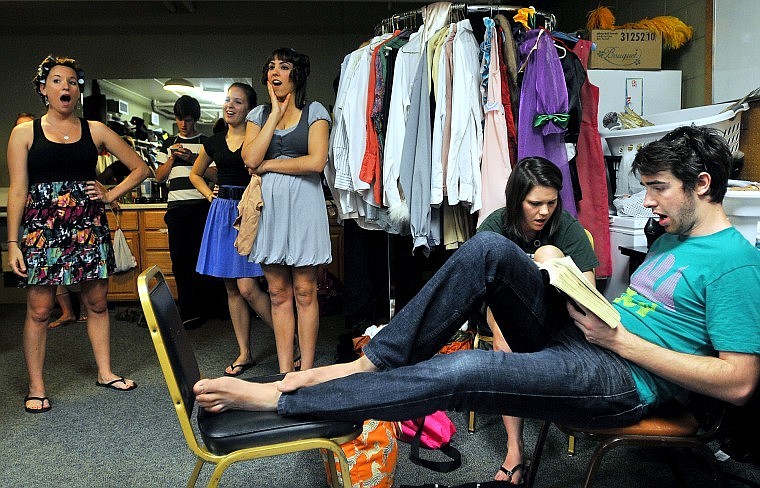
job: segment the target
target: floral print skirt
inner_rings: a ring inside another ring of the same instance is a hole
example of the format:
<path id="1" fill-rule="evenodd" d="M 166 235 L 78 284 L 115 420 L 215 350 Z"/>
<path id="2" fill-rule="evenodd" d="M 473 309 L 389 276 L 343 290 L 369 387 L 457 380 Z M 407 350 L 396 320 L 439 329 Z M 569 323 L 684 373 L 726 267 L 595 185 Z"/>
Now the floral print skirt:
<path id="1" fill-rule="evenodd" d="M 19 286 L 36 285 L 69 285 L 88 280 L 107 278 L 115 268 L 114 255 L 103 202 L 90 200 L 86 193 L 86 181 L 60 181 L 30 185 L 22 220 L 23 230 L 21 248 L 27 268 L 27 277 L 20 280 Z"/>

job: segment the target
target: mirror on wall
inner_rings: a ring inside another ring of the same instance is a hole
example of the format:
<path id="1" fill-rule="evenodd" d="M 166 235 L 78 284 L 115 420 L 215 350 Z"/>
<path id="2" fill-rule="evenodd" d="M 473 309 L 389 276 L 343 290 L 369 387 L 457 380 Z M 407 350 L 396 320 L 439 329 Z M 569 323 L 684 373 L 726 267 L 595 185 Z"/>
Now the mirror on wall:
<path id="1" fill-rule="evenodd" d="M 196 78 L 170 79 L 174 84 L 171 89 L 166 89 L 168 78 L 129 79 L 113 78 L 93 80 L 89 93 L 83 97 L 83 111 L 86 118 L 103 121 L 120 136 L 124 136 L 151 168 L 155 169 L 158 164 L 159 149 L 166 139 L 177 132 L 173 111 L 173 106 L 179 97 L 186 94 L 194 97 L 199 101 L 201 108 L 201 117 L 196 125 L 198 131 L 207 135 L 212 135 L 214 123 L 222 116 L 222 107 L 227 90 L 232 83 L 239 82 L 251 83 L 251 78 Z M 118 169 L 109 172 L 109 168 L 118 168 L 113 159 L 101 158 L 99 162 L 99 173 L 104 176 L 103 182 L 113 184 L 125 175 L 118 173 Z M 156 201 L 160 201 L 160 192 Z"/>
<path id="2" fill-rule="evenodd" d="M 168 132 L 173 132 L 173 105 L 179 96 L 187 94 L 199 100 L 201 107 L 201 115 L 200 124 L 211 125 L 221 116 L 221 109 L 228 87 L 235 82 L 251 83 L 251 77 L 225 78 L 172 78 L 181 83 L 173 90 L 165 90 L 164 86 L 170 78 L 132 79 L 112 78 L 98 80 L 100 90 L 108 102 L 107 110 L 108 114 L 114 114 L 123 120 L 129 120 L 133 117 L 141 117 L 148 127 L 162 129 Z"/>

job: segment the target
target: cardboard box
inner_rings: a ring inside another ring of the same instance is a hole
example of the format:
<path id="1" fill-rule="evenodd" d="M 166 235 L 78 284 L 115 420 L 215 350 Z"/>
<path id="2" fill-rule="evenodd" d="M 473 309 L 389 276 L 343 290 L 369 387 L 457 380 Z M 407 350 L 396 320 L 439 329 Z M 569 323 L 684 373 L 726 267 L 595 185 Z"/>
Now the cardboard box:
<path id="1" fill-rule="evenodd" d="M 645 30 L 620 29 L 616 30 L 591 30 L 591 41 L 596 45 L 596 49 L 592 51 L 588 68 L 593 69 L 644 70 L 656 70 L 661 68 L 662 46 L 662 40 L 661 33 Z"/>

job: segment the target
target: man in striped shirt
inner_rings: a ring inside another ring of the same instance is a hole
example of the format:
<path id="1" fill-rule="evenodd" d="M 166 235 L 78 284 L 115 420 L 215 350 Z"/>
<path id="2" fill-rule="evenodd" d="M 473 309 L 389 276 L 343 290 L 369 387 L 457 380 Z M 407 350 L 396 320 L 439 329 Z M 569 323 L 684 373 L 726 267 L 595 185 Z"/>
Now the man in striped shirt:
<path id="1" fill-rule="evenodd" d="M 156 171 L 156 177 L 159 182 L 166 181 L 168 187 L 167 210 L 164 218 L 167 225 L 172 269 L 176 281 L 180 313 L 186 328 L 196 328 L 206 320 L 203 311 L 214 307 L 209 307 L 210 287 L 214 286 L 210 277 L 199 275 L 195 270 L 210 202 L 191 184 L 189 177 L 191 169 L 201 147 L 207 136 L 198 132 L 196 125 L 201 116 L 200 103 L 191 96 L 183 95 L 175 102 L 174 109 L 175 120 L 178 128 L 178 134 L 166 139 L 156 159 L 162 163 Z M 210 166 L 204 177 L 212 181 L 216 181 L 216 166 Z"/>

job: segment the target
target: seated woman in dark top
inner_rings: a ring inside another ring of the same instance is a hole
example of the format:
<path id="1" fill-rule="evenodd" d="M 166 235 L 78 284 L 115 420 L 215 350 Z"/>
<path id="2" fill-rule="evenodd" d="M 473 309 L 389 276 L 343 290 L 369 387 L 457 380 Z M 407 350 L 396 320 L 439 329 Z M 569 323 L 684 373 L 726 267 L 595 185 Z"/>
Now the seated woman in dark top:
<path id="1" fill-rule="evenodd" d="M 570 256 L 590 281 L 594 282 L 594 269 L 599 263 L 583 228 L 578 221 L 562 208 L 561 190 L 562 186 L 562 175 L 558 167 L 548 160 L 540 157 L 528 157 L 519 161 L 511 173 L 506 186 L 506 206 L 491 213 L 478 228 L 478 232 L 493 231 L 506 237 L 539 262 L 543 253 L 552 253 L 547 257 L 553 257 L 557 253 Z M 503 416 L 503 420 L 507 433 L 508 450 L 504 461 L 495 476 L 496 480 L 518 484 L 522 483 L 524 475 L 522 432 L 524 423 L 520 417 Z M 495 351 L 512 351 L 499 328 L 506 324 L 497 324 L 490 309 L 486 309 L 486 320 L 493 333 L 493 345 Z"/>

